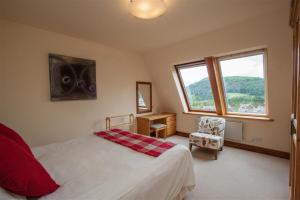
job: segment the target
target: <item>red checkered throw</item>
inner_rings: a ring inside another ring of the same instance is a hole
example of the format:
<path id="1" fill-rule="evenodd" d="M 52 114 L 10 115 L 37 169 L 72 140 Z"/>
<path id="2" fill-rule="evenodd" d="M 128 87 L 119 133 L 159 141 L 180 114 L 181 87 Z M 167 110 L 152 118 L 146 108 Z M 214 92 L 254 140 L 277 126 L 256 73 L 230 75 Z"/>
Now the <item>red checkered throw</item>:
<path id="1" fill-rule="evenodd" d="M 142 135 L 129 132 L 121 130 L 122 129 L 112 129 L 108 131 L 103 131 L 95 133 L 95 135 L 99 136 L 111 141 L 127 147 L 139 152 L 155 157 L 159 157 L 162 153 L 176 145 L 174 143 L 166 141 L 162 141 L 158 139 L 149 137 Z"/>

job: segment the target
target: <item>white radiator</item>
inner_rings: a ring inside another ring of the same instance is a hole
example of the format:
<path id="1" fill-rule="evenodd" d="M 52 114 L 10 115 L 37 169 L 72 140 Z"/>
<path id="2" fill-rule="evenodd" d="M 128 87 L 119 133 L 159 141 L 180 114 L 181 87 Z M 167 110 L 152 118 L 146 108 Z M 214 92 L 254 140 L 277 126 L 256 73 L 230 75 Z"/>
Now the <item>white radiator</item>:
<path id="1" fill-rule="evenodd" d="M 243 138 L 243 123 L 241 122 L 231 121 L 227 121 L 226 119 L 225 134 L 225 140 L 229 140 L 242 142 Z"/>
<path id="2" fill-rule="evenodd" d="M 234 121 L 230 121 L 226 120 L 225 129 L 225 140 L 228 140 L 242 142 L 243 140 L 243 123 L 241 122 Z M 197 129 L 198 131 L 198 124 L 200 120 L 200 116 L 199 118 L 196 118 L 196 123 Z"/>

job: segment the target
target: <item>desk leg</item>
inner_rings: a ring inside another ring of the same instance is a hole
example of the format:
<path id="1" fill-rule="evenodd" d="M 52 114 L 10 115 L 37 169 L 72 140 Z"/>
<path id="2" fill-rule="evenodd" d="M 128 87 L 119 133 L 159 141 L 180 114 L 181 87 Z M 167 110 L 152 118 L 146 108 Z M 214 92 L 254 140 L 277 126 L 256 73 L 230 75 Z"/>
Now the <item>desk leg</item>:
<path id="1" fill-rule="evenodd" d="M 150 136 L 150 131 L 151 121 L 149 120 L 147 120 L 147 135 Z"/>

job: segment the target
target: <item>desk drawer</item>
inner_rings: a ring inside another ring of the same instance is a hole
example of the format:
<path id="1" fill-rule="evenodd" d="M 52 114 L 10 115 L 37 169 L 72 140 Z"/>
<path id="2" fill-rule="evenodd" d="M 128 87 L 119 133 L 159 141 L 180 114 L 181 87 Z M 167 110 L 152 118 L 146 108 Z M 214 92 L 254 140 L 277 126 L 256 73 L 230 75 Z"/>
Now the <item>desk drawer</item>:
<path id="1" fill-rule="evenodd" d="M 176 116 L 169 116 L 171 117 L 167 117 L 166 121 L 167 129 L 167 136 L 170 136 L 175 134 L 176 132 Z"/>
<path id="2" fill-rule="evenodd" d="M 167 117 L 166 121 L 169 122 L 176 122 L 176 116 L 169 116 L 171 117 Z"/>
<path id="3" fill-rule="evenodd" d="M 167 123 L 166 124 L 168 128 L 172 127 L 176 127 L 176 121 L 167 121 Z"/>
<path id="4" fill-rule="evenodd" d="M 176 132 L 176 127 L 169 127 L 171 128 L 167 127 L 167 136 L 174 135 Z"/>

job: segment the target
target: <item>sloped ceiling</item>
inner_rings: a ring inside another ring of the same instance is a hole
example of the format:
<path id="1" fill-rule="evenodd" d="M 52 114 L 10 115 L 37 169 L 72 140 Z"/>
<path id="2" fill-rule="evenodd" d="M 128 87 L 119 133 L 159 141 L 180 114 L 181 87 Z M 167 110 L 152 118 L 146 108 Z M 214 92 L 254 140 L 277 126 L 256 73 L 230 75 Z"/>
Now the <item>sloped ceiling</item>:
<path id="1" fill-rule="evenodd" d="M 150 20 L 144 20 L 138 19 L 130 15 L 127 8 L 130 0 L 0 0 L 0 18 L 26 24 L 40 28 L 73 36 L 97 42 L 118 48 L 126 49 L 141 52 L 145 52 L 157 48 L 172 44 L 195 36 L 204 33 L 260 15 L 264 13 L 273 11 L 285 5 L 287 0 L 165 0 L 168 6 L 166 14 L 156 19 Z"/>

